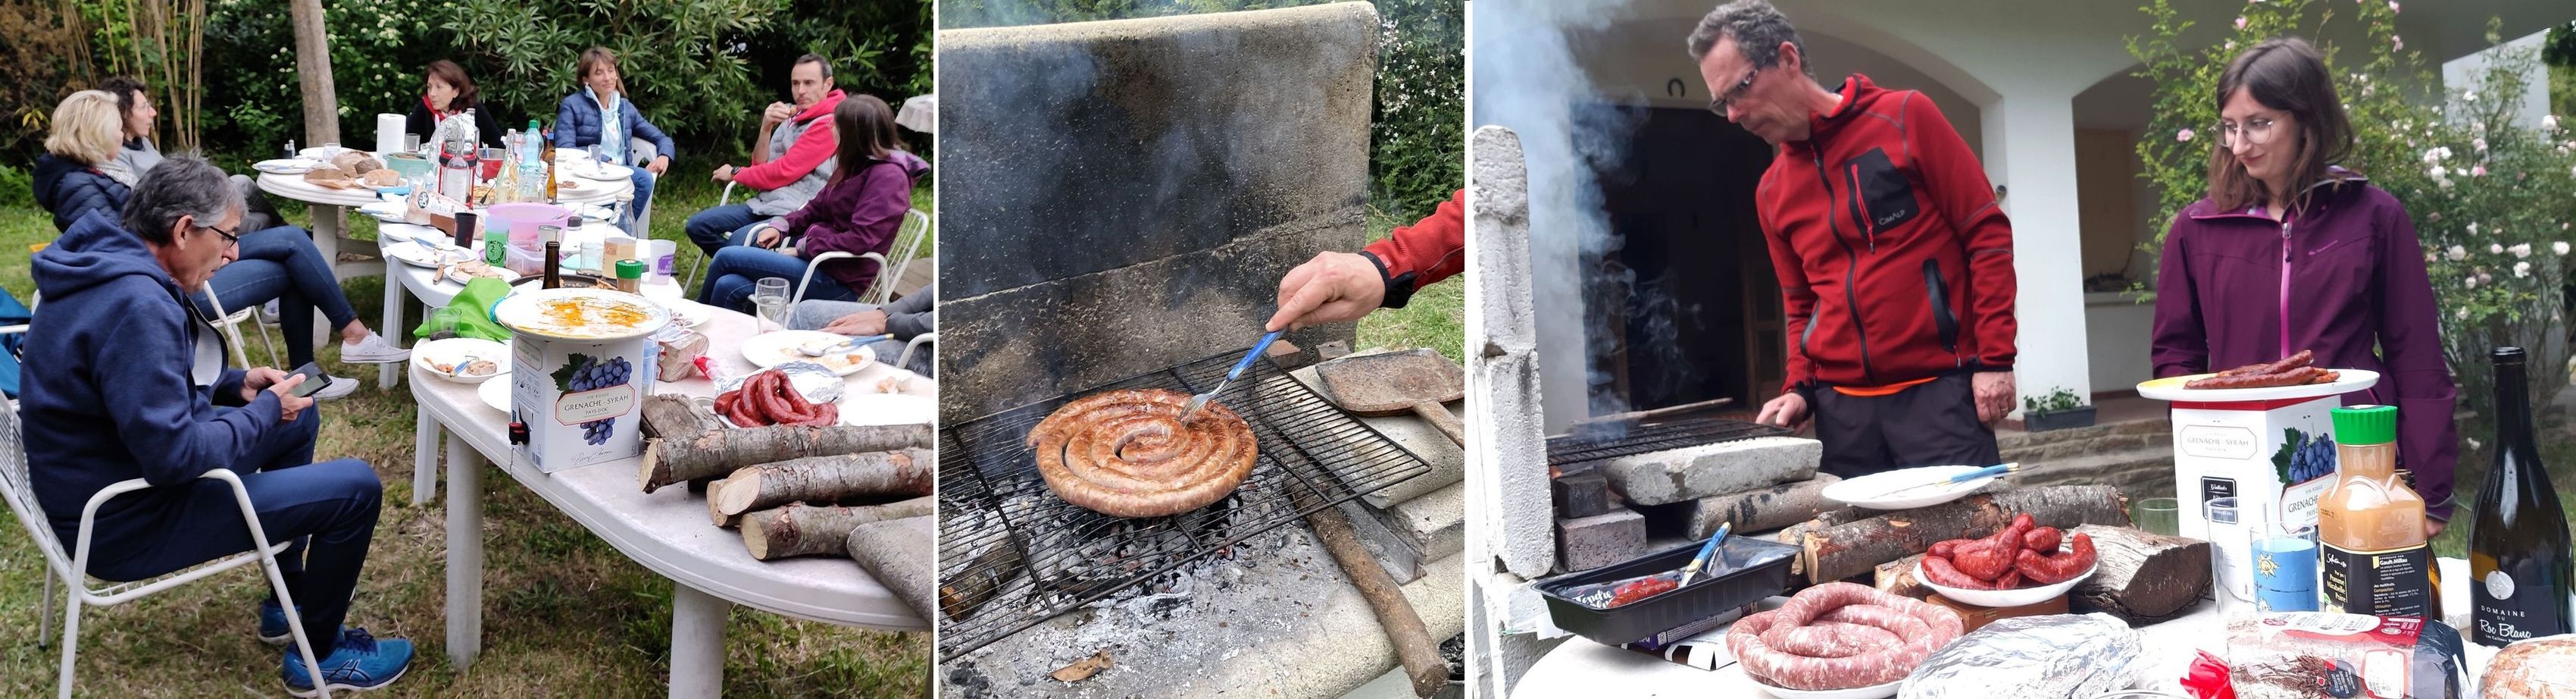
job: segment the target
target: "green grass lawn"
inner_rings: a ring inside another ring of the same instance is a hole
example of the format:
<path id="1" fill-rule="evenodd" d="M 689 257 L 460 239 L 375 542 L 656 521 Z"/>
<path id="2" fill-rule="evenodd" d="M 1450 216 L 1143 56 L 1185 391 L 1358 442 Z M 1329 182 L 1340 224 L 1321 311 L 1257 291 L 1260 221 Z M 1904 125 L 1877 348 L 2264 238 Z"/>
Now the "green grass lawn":
<path id="1" fill-rule="evenodd" d="M 383 637 L 406 637 L 419 645 L 416 663 L 385 695 L 456 697 L 640 697 L 666 695 L 672 582 L 629 560 L 540 498 L 496 472 L 487 472 L 484 648 L 475 666 L 462 671 L 447 662 L 444 635 L 444 521 L 441 502 L 413 507 L 411 482 L 413 403 L 408 387 L 378 391 L 373 368 L 338 364 L 336 342 L 320 349 L 324 366 L 337 375 L 363 377 L 370 385 L 347 399 L 324 405 L 319 458 L 358 457 L 372 463 L 386 486 L 385 507 L 349 622 Z M 83 696 L 277 696 L 281 654 L 255 640 L 255 605 L 267 593 L 258 572 L 245 568 L 123 605 L 85 611 L 77 672 Z M 727 696 L 929 696 L 929 634 L 863 631 L 737 608 L 727 628 Z M 45 563 L 14 521 L 0 535 L 0 697 L 53 694 L 60 648 L 38 646 L 36 611 Z M 693 268 L 699 255 L 681 233 L 687 214 L 714 204 L 719 190 L 705 177 L 713 162 L 682 159 L 660 184 L 651 236 L 682 241 L 679 264 Z M 28 247 L 55 237 L 49 215 L 29 207 L 0 207 L 0 284 L 23 300 L 29 298 Z M 350 300 L 371 327 L 382 313 L 381 276 L 344 282 Z M 352 215 L 355 234 L 372 238 L 374 221 Z M 299 223 L 309 223 L 301 207 L 282 207 Z M 916 208 L 930 209 L 926 186 L 915 198 Z M 266 358 L 253 339 L 253 357 Z"/>

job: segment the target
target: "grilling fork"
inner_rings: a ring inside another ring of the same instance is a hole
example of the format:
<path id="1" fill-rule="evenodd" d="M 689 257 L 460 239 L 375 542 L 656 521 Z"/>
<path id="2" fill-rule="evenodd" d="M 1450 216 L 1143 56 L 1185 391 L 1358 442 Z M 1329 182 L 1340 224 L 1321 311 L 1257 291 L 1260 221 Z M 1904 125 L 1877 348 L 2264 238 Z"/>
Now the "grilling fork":
<path id="1" fill-rule="evenodd" d="M 1191 397 L 1180 416 L 1180 420 L 1185 421 L 1204 406 L 1233 380 L 1237 378 L 1275 341 L 1282 335 L 1283 331 L 1270 331 L 1257 342 L 1214 389 Z"/>

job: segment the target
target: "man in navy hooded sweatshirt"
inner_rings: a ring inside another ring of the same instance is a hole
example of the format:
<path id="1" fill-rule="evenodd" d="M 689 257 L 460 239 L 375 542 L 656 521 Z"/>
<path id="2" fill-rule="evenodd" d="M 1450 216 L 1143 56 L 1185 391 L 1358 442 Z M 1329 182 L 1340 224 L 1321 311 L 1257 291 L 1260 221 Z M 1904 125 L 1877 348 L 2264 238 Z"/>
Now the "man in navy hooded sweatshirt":
<path id="1" fill-rule="evenodd" d="M 254 547 L 228 485 L 198 477 L 217 468 L 238 473 L 268 537 L 296 541 L 278 560 L 331 690 L 378 689 L 401 675 L 413 652 L 408 640 L 383 639 L 343 626 L 378 517 L 382 486 L 369 464 L 352 458 L 312 464 L 320 417 L 311 400 L 290 395 L 302 379 L 273 368 L 231 369 L 213 327 L 186 299 L 235 256 L 244 202 L 223 171 L 193 156 L 167 158 L 139 180 L 120 221 L 100 211 L 87 213 L 31 262 L 43 300 L 25 340 L 25 385 L 21 405 L 33 489 L 61 540 L 75 543 L 80 514 L 89 499 L 110 484 L 142 477 L 150 487 L 116 496 L 99 507 L 90 543 L 88 572 L 102 580 L 127 581 L 159 576 Z M 262 605 L 259 636 L 273 645 L 289 642 L 285 613 L 272 598 Z M 311 696 L 316 684 L 294 651 L 287 651 L 282 671 L 291 694 Z"/>

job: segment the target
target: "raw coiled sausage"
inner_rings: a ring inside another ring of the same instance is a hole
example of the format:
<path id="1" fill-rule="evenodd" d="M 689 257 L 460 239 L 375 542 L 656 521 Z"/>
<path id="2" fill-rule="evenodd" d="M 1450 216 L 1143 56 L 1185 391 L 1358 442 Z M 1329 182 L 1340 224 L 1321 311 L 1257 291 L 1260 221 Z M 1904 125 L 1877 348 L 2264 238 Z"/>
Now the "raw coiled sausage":
<path id="1" fill-rule="evenodd" d="M 1935 650 L 1958 638 L 1963 628 L 1958 616 L 1949 610 L 1861 585 L 1836 582 L 1803 589 L 1780 609 L 1753 614 L 1737 622 L 1727 634 L 1728 648 L 1752 677 L 1767 684 L 1788 689 L 1821 690 L 1874 686 L 1901 680 Z"/>

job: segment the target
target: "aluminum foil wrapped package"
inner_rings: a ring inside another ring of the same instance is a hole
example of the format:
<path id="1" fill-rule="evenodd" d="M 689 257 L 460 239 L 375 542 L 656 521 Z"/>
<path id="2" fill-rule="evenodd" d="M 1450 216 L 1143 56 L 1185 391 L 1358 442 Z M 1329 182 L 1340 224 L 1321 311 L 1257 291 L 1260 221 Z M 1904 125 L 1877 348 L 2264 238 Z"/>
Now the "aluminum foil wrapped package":
<path id="1" fill-rule="evenodd" d="M 2026 616 L 1995 621 L 1933 653 L 1903 683 L 1898 699 L 2081 699 L 2129 687 L 2143 651 L 2143 638 L 2123 621 L 2105 614 Z"/>

